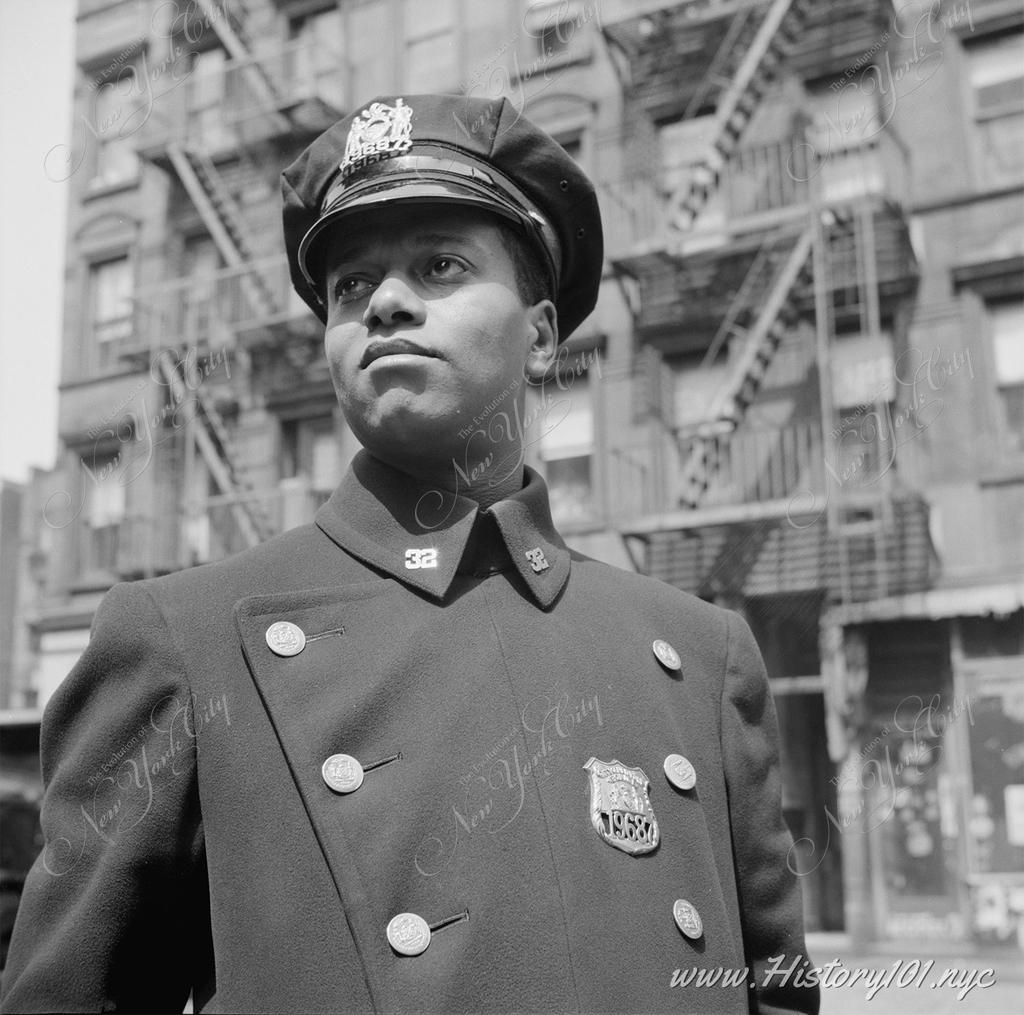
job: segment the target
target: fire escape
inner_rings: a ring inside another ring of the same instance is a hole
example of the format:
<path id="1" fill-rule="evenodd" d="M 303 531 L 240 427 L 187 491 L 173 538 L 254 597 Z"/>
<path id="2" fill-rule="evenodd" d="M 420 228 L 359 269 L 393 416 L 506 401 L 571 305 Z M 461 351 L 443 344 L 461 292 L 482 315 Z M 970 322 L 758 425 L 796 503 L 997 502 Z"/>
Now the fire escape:
<path id="1" fill-rule="evenodd" d="M 895 496 L 896 473 L 873 462 L 875 473 L 850 483 L 831 435 L 839 418 L 832 398 L 831 357 L 840 330 L 880 336 L 885 300 L 896 301 L 914 289 L 915 264 L 895 182 L 901 179 L 899 142 L 886 131 L 836 149 L 816 132 L 809 117 L 795 119 L 787 137 L 751 144 L 748 132 L 774 82 L 795 64 L 802 78 L 825 77 L 832 65 L 807 70 L 806 37 L 827 62 L 845 58 L 843 47 L 823 47 L 831 17 L 848 30 L 853 14 L 806 1 L 775 0 L 761 3 L 649 4 L 606 19 L 605 31 L 623 76 L 627 127 L 642 152 L 648 124 L 704 117 L 703 157 L 668 189 L 658 173 L 621 172 L 621 183 L 601 186 L 604 209 L 623 243 L 611 252 L 612 263 L 630 301 L 647 374 L 652 348 L 668 361 L 683 349 L 700 364 L 686 375 L 703 383 L 681 402 L 698 404 L 699 416 L 664 427 L 671 466 L 653 512 L 622 511 L 617 524 L 629 546 L 644 553 L 642 569 L 708 597 L 820 588 L 837 601 L 861 600 L 925 587 L 931 562 L 926 509 L 919 498 Z M 786 372 L 785 360 L 801 367 L 788 380 L 795 391 L 788 420 L 768 424 L 753 411 L 771 376 Z M 655 147 L 647 142 L 650 163 L 656 164 Z"/>
<path id="2" fill-rule="evenodd" d="M 252 230 L 221 167 L 226 162 L 258 174 L 261 148 L 283 139 L 309 137 L 342 116 L 334 82 L 312 75 L 307 46 L 281 43 L 273 50 L 256 50 L 240 19 L 228 17 L 209 0 L 197 2 L 213 33 L 223 62 L 213 73 L 224 103 L 214 108 L 200 99 L 202 65 L 208 50 L 196 54 L 192 73 L 179 90 L 178 102 L 166 102 L 140 137 L 139 154 L 170 174 L 187 196 L 216 249 L 224 268 L 195 277 L 159 282 L 142 291 L 138 304 L 138 348 L 135 358 L 158 372 L 176 404 L 192 404 L 180 486 L 193 494 L 193 507 L 185 506 L 185 527 L 198 521 L 218 530 L 217 549 L 200 552 L 200 559 L 255 546 L 281 526 L 260 494 L 251 459 L 239 442 L 237 429 L 218 407 L 211 385 L 191 382 L 183 350 L 190 346 L 202 355 L 225 345 L 235 356 L 234 390 L 245 400 L 250 358 L 237 336 L 243 329 L 277 325 L 296 316 L 285 264 L 259 231 Z M 211 489 L 204 508 L 196 509 L 193 483 L 197 453 L 206 469 Z"/>

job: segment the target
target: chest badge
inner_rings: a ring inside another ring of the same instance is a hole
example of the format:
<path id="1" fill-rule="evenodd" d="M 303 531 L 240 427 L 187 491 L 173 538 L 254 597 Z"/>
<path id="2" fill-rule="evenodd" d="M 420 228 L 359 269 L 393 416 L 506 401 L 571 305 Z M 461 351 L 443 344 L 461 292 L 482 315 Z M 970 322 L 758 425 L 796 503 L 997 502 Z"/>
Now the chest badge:
<path id="1" fill-rule="evenodd" d="M 602 840 L 617 848 L 634 855 L 650 852 L 657 848 L 660 840 L 660 830 L 648 795 L 649 781 L 642 769 L 628 766 L 616 760 L 606 763 L 592 757 L 583 767 L 587 770 L 590 782 L 590 817 L 593 826 Z"/>

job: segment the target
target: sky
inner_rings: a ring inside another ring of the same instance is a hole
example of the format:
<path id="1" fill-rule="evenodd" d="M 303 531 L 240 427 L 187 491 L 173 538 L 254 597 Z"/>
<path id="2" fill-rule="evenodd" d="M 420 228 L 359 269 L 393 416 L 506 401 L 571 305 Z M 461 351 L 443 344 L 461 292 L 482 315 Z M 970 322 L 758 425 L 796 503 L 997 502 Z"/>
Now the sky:
<path id="1" fill-rule="evenodd" d="M 0 478 L 24 482 L 31 466 L 53 467 L 56 452 L 57 390 L 62 319 L 67 184 L 51 182 L 43 171 L 45 152 L 70 140 L 74 45 L 75 0 L 0 0 Z"/>

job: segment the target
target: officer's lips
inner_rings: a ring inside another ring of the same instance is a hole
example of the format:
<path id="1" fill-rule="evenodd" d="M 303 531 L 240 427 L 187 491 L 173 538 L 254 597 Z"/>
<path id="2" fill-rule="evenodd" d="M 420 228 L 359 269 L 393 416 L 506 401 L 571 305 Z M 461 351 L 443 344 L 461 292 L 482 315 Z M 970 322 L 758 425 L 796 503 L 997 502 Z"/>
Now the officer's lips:
<path id="1" fill-rule="evenodd" d="M 406 339 L 390 339 L 388 340 L 378 340 L 371 343 L 364 352 L 360 364 L 360 368 L 365 368 L 377 360 L 386 357 L 400 355 L 413 355 L 428 358 L 439 358 L 436 353 Z"/>

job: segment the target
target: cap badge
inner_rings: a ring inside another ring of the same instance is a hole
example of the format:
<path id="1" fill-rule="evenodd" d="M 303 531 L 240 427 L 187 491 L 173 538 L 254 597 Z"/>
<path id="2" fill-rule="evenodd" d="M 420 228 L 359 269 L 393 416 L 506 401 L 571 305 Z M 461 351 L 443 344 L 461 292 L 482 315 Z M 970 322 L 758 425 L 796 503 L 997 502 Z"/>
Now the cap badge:
<path id="1" fill-rule="evenodd" d="M 340 165 L 343 178 L 360 168 L 372 162 L 408 151 L 412 146 L 412 130 L 411 119 L 413 110 L 405 104 L 402 98 L 397 98 L 394 107 L 381 102 L 375 102 L 353 119 L 347 139 L 344 157 Z"/>
<path id="2" fill-rule="evenodd" d="M 648 853 L 657 848 L 660 840 L 660 830 L 648 796 L 649 781 L 641 769 L 627 766 L 616 760 L 606 763 L 592 757 L 583 767 L 588 771 L 590 782 L 590 815 L 592 824 L 602 840 L 630 854 Z"/>

